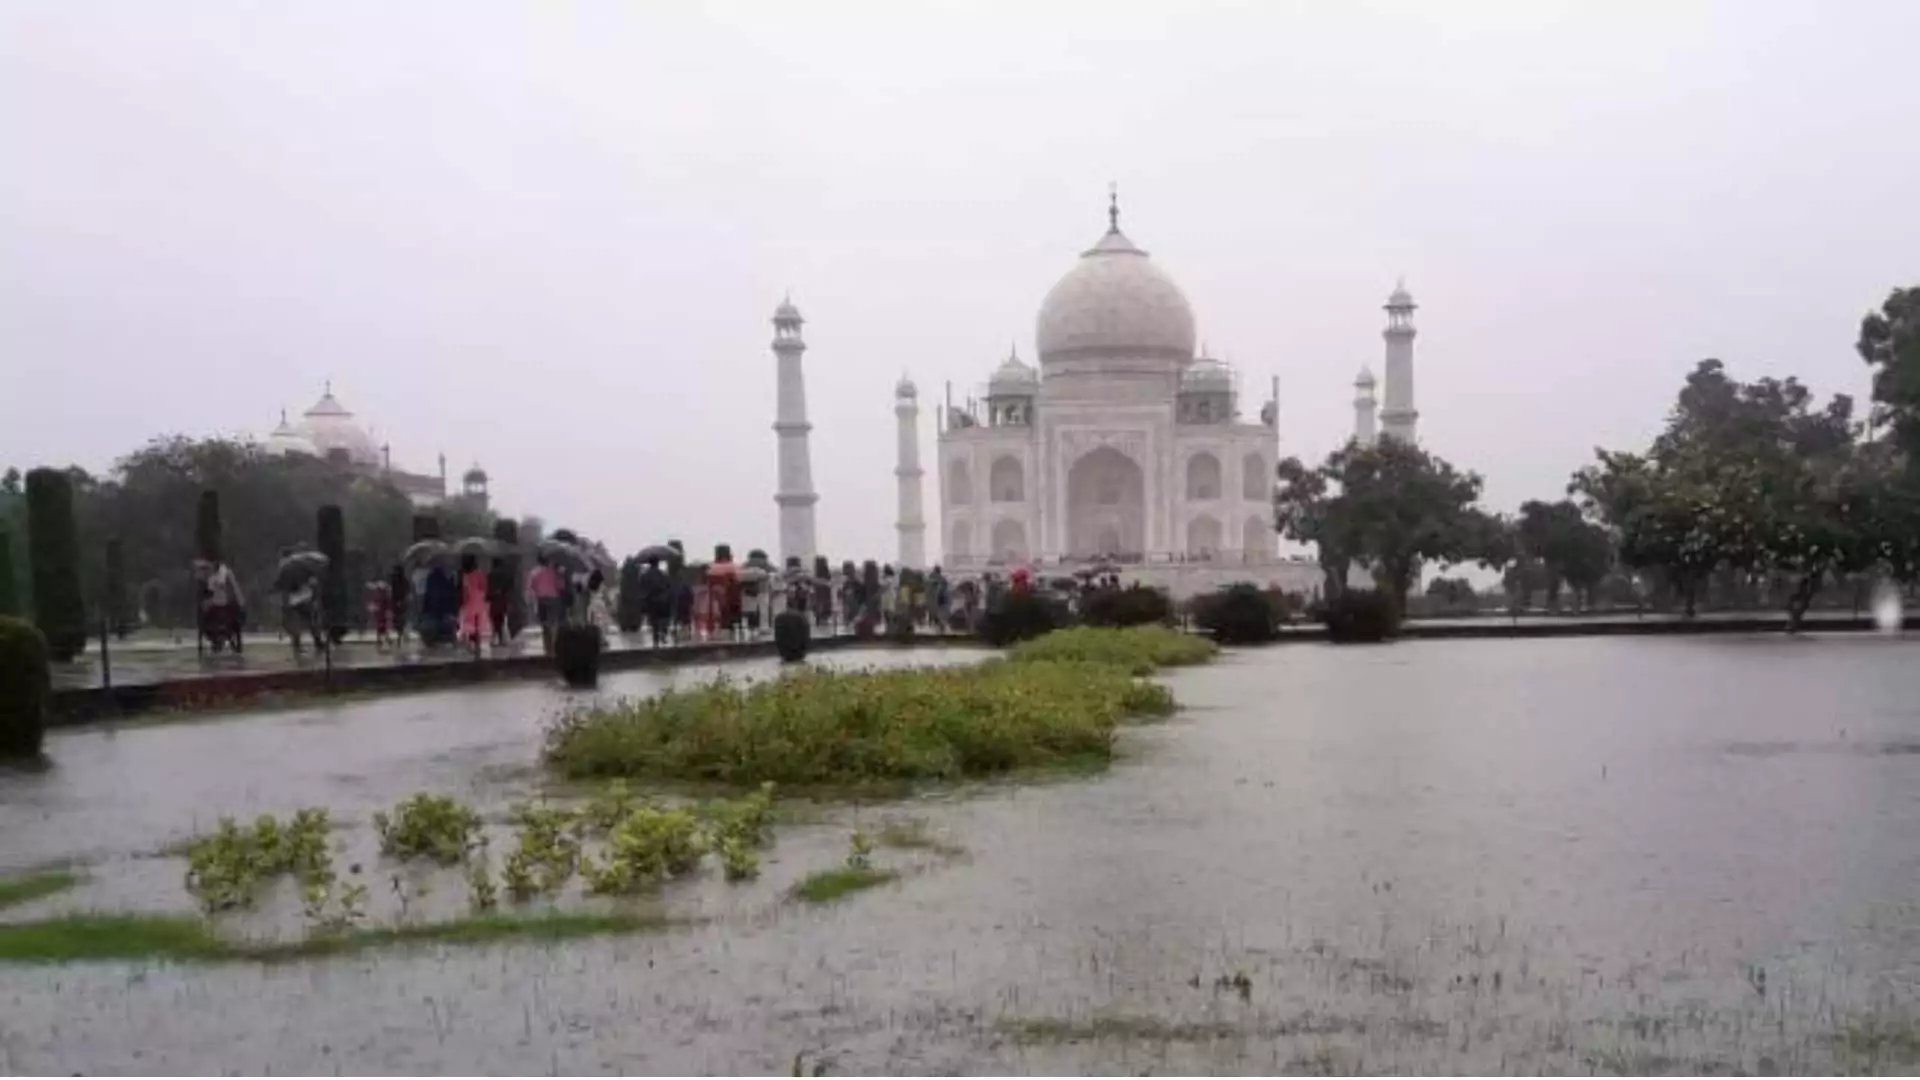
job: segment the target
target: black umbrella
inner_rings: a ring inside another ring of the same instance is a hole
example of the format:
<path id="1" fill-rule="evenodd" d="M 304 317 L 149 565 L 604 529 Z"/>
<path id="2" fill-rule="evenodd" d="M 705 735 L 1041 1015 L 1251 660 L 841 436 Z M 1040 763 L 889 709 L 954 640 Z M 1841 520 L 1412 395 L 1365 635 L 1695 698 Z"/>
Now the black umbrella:
<path id="1" fill-rule="evenodd" d="M 494 557 L 502 552 L 502 544 L 492 538 L 475 536 L 461 540 L 453 545 L 453 551 L 459 555 L 473 555 L 477 557 Z"/>
<path id="2" fill-rule="evenodd" d="M 437 539 L 429 539 L 416 542 L 404 552 L 402 562 L 410 568 L 444 560 L 449 557 L 451 549 L 445 542 Z"/>
<path id="3" fill-rule="evenodd" d="M 554 567 L 569 572 L 587 573 L 594 567 L 594 561 L 583 549 L 571 543 L 549 538 L 538 546 L 538 554 Z"/>
<path id="4" fill-rule="evenodd" d="M 679 552 L 670 547 L 662 545 L 651 545 L 642 549 L 635 557 L 644 562 L 654 561 L 667 562 L 679 557 Z"/>
<path id="5" fill-rule="evenodd" d="M 286 592 L 319 578 L 325 573 L 330 564 L 329 558 L 321 552 L 308 550 L 295 552 L 283 557 L 277 567 L 272 591 Z"/>

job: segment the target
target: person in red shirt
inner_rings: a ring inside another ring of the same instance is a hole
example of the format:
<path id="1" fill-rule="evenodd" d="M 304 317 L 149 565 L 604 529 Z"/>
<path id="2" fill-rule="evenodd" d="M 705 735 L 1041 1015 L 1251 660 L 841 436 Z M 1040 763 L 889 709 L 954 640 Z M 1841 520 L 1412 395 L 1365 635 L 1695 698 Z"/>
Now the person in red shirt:
<path id="1" fill-rule="evenodd" d="M 537 559 L 537 564 L 529 574 L 528 591 L 533 597 L 541 629 L 543 649 L 551 654 L 561 616 L 562 583 L 559 575 L 544 556 Z"/>

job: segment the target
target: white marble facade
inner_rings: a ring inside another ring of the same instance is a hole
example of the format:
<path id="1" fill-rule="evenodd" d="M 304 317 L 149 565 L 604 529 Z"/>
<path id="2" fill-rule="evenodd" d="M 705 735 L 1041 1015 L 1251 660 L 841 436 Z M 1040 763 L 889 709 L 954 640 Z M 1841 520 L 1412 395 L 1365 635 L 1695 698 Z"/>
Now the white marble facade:
<path id="1" fill-rule="evenodd" d="M 1108 559 L 1131 565 L 1196 563 L 1279 565 L 1271 504 L 1273 470 L 1278 457 L 1277 401 L 1270 395 L 1255 421 L 1243 417 L 1235 371 L 1197 346 L 1193 312 L 1177 285 L 1119 229 L 1117 208 L 1112 208 L 1108 231 L 1047 294 L 1037 322 L 1038 368 L 1011 354 L 993 373 L 984 398 L 944 411 L 939 436 L 938 471 L 944 560 L 960 570 L 1038 560 L 1047 563 Z"/>

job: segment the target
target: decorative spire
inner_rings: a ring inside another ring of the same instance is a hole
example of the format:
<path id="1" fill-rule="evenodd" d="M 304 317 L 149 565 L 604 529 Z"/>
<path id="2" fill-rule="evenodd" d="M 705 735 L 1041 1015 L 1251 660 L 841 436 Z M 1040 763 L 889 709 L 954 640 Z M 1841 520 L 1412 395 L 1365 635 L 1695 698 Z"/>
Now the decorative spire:
<path id="1" fill-rule="evenodd" d="M 330 378 L 323 381 L 323 393 L 328 396 L 331 396 L 331 382 Z"/>
<path id="2" fill-rule="evenodd" d="M 1119 233 L 1119 210 L 1117 198 L 1117 183 L 1109 181 L 1109 204 L 1110 233 Z"/>

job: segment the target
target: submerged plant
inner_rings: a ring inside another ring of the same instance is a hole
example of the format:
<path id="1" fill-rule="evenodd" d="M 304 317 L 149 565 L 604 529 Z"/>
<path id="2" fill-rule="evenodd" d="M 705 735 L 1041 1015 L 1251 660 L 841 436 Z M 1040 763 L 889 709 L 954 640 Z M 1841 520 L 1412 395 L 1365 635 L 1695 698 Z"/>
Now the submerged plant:
<path id="1" fill-rule="evenodd" d="M 474 912 L 492 911 L 498 904 L 498 888 L 493 880 L 491 862 L 486 841 L 484 837 L 468 861 L 466 876 L 469 890 L 469 905 Z"/>
<path id="2" fill-rule="evenodd" d="M 285 827 L 272 815 L 260 815 L 250 827 L 242 828 L 231 817 L 221 817 L 214 832 L 189 843 L 186 887 L 209 913 L 252 905 L 259 885 L 270 878 L 291 873 L 305 884 L 330 881 L 333 875 L 329 850 L 330 822 L 328 812 L 322 808 L 298 809 Z"/>
<path id="3" fill-rule="evenodd" d="M 1128 717 L 1167 712 L 1173 700 L 1164 689 L 1138 680 L 1124 667 L 1105 663 L 992 661 L 972 667 L 849 672 L 809 669 L 752 685 L 726 680 L 608 705 L 577 707 L 558 716 L 547 732 L 545 758 L 567 776 L 656 778 L 738 784 L 856 784 L 873 781 L 953 779 L 1111 757 L 1113 730 Z"/>
<path id="4" fill-rule="evenodd" d="M 380 837 L 382 853 L 397 858 L 426 857 L 444 865 L 456 863 L 465 858 L 481 827 L 481 819 L 471 808 L 451 797 L 421 791 L 396 805 L 392 814 L 376 811 L 372 821 Z"/>
<path id="5" fill-rule="evenodd" d="M 665 810 L 643 807 L 632 812 L 610 835 L 607 848 L 599 859 L 583 859 L 581 870 L 591 891 L 602 894 L 629 895 L 694 869 L 708 849 L 709 838 L 694 815 L 686 810 Z"/>
<path id="6" fill-rule="evenodd" d="M 504 878 L 509 893 L 515 901 L 525 901 L 535 896 L 556 894 L 572 879 L 581 862 L 581 817 L 565 809 L 531 804 L 515 807 L 515 818 L 519 828 L 515 850 L 509 855 L 505 865 Z"/>
<path id="7" fill-rule="evenodd" d="M 845 862 L 849 868 L 863 870 L 871 868 L 871 856 L 874 846 L 873 839 L 857 828 L 850 836 L 849 853 Z"/>
<path id="8" fill-rule="evenodd" d="M 1205 663 L 1217 655 L 1218 647 L 1210 640 L 1164 626 L 1148 625 L 1123 628 L 1081 627 L 1058 631 L 1018 644 L 1009 652 L 1009 658 L 1017 662 L 1059 661 L 1109 664 L 1121 667 L 1136 675 L 1145 676 L 1160 668 Z"/>

